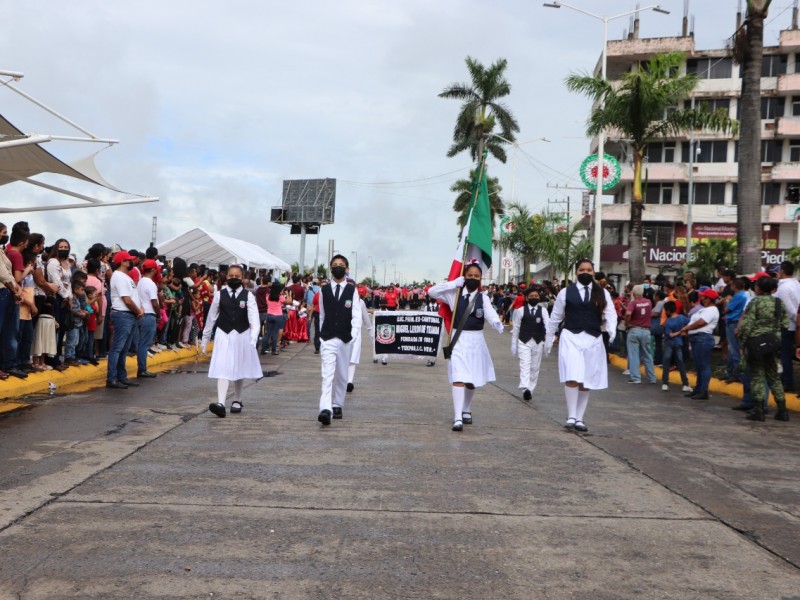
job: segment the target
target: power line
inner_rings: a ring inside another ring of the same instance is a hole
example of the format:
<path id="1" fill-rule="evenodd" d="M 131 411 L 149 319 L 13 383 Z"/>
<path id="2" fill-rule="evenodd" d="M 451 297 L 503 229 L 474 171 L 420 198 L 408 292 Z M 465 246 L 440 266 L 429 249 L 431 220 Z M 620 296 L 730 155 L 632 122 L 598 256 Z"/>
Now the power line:
<path id="1" fill-rule="evenodd" d="M 404 184 L 415 183 L 437 179 L 458 173 L 469 171 L 471 167 L 466 168 L 462 168 L 449 172 L 438 175 L 412 180 L 379 182 L 363 182 L 341 179 L 337 180 L 342 183 L 357 185 L 366 185 L 370 186 L 375 185 L 400 185 Z"/>

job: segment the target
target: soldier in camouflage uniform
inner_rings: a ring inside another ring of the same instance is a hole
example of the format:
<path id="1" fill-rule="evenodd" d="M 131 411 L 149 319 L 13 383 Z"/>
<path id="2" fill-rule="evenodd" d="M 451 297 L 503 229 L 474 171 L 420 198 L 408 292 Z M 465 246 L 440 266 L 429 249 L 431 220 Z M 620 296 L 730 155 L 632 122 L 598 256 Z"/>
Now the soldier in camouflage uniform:
<path id="1" fill-rule="evenodd" d="M 788 319 L 785 309 L 781 307 L 780 318 L 776 319 L 776 303 L 781 301 L 771 295 L 777 285 L 774 279 L 763 275 L 755 284 L 756 297 L 748 304 L 741 319 L 739 333 L 742 348 L 745 349 L 740 368 L 749 372 L 751 379 L 751 390 L 755 407 L 745 418 L 755 421 L 765 421 L 763 406 L 766 395 L 767 382 L 774 395 L 778 408 L 775 419 L 788 422 L 789 416 L 786 408 L 784 391 L 777 368 L 778 356 L 762 358 L 753 356 L 747 351 L 748 341 L 762 334 L 771 333 L 780 336 L 781 328 L 787 327 Z"/>

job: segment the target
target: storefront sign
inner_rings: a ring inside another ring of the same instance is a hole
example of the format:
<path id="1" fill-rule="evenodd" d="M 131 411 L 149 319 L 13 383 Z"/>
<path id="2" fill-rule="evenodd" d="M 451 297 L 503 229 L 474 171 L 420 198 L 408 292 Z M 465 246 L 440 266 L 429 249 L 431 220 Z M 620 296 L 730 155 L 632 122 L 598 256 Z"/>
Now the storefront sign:
<path id="1" fill-rule="evenodd" d="M 645 248 L 645 263 L 650 264 L 681 264 L 685 262 L 686 250 L 685 246 L 658 246 Z M 629 257 L 629 247 L 622 245 L 604 245 L 601 250 L 601 260 L 607 262 L 627 262 Z M 763 249 L 761 253 L 761 261 L 763 266 L 776 266 L 785 260 L 788 249 Z"/>

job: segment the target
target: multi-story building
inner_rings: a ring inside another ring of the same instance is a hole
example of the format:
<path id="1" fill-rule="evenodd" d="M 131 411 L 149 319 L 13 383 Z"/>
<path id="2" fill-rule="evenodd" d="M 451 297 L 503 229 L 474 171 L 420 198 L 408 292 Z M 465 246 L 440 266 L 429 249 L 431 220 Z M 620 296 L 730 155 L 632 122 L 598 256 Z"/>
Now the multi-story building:
<path id="1" fill-rule="evenodd" d="M 688 216 L 691 210 L 693 245 L 707 238 L 735 238 L 737 217 L 738 140 L 732 134 L 700 132 L 695 135 L 695 156 L 693 168 L 693 202 L 689 202 L 690 141 L 689 135 L 655 141 L 648 145 L 644 177 L 646 181 L 643 220 L 645 243 L 645 260 L 649 272 L 671 274 L 679 269 L 685 258 Z M 761 189 L 763 236 L 762 265 L 766 268 L 780 263 L 786 250 L 800 244 L 800 35 L 795 19 L 794 28 L 780 32 L 780 45 L 765 47 L 762 71 L 762 182 Z M 729 49 L 696 50 L 694 36 L 640 39 L 634 35 L 627 39 L 608 42 L 608 80 L 619 80 L 622 74 L 636 68 L 656 54 L 674 51 L 686 53 L 682 72 L 695 72 L 700 83 L 685 106 L 704 104 L 711 109 L 726 109 L 733 118 L 738 117 L 741 88 L 741 68 L 733 62 Z M 624 144 L 607 132 L 606 152 L 617 157 L 623 166 L 620 183 L 610 193 L 614 198 L 614 205 L 603 205 L 603 239 L 601 268 L 627 278 L 627 259 L 633 176 L 632 158 Z M 596 153 L 597 139 L 592 141 L 592 151 Z"/>

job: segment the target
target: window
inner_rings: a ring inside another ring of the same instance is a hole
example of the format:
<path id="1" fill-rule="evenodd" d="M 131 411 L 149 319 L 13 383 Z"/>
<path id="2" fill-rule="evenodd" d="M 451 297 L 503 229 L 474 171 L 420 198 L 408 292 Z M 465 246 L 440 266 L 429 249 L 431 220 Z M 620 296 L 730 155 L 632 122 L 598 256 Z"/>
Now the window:
<path id="1" fill-rule="evenodd" d="M 791 204 L 800 204 L 800 185 L 796 183 L 792 184 L 788 184 L 787 187 L 786 197 L 786 201 Z"/>
<path id="2" fill-rule="evenodd" d="M 672 204 L 673 190 L 673 183 L 649 183 L 646 189 L 644 201 L 647 204 Z"/>
<path id="3" fill-rule="evenodd" d="M 725 183 L 700 183 L 694 183 L 694 200 L 693 204 L 701 205 L 718 204 L 724 204 L 725 190 Z M 680 183 L 680 198 L 679 200 L 681 204 L 688 204 L 688 183 Z"/>
<path id="4" fill-rule="evenodd" d="M 725 163 L 728 159 L 728 142 L 723 140 L 718 141 L 703 141 L 695 142 L 696 153 L 694 163 Z M 690 142 L 682 142 L 682 162 L 690 162 Z"/>
<path id="5" fill-rule="evenodd" d="M 771 183 L 762 183 L 761 186 L 762 205 L 776 205 L 781 203 L 780 188 L 780 183 L 769 182 Z"/>
<path id="6" fill-rule="evenodd" d="M 731 100 L 728 98 L 695 98 L 695 108 L 699 109 L 704 108 L 709 112 L 713 112 L 720 109 L 724 109 L 727 115 L 729 113 Z M 686 100 L 684 103 L 684 108 L 689 109 L 691 108 L 691 100 Z"/>
<path id="7" fill-rule="evenodd" d="M 792 99 L 792 116 L 800 116 L 800 96 L 793 96 Z"/>
<path id="8" fill-rule="evenodd" d="M 800 140 L 795 139 L 790 141 L 789 148 L 789 162 L 800 162 Z"/>
<path id="9" fill-rule="evenodd" d="M 646 157 L 648 162 L 653 163 L 671 163 L 675 161 L 675 142 L 652 142 L 647 145 L 647 152 Z"/>
<path id="10" fill-rule="evenodd" d="M 782 140 L 762 140 L 761 147 L 761 163 L 771 163 L 780 162 L 782 158 Z"/>
<path id="11" fill-rule="evenodd" d="M 696 73 L 699 79 L 720 79 L 731 78 L 733 62 L 731 57 L 692 59 L 687 61 L 687 73 Z"/>
<path id="12" fill-rule="evenodd" d="M 647 224 L 643 224 L 643 235 L 646 246 L 672 246 L 673 225 L 653 224 Z"/>
<path id="13" fill-rule="evenodd" d="M 784 115 L 784 106 L 785 102 L 783 97 L 761 97 L 761 116 L 762 120 L 771 120 Z"/>
<path id="14" fill-rule="evenodd" d="M 761 77 L 776 77 L 781 74 L 785 74 L 787 71 L 787 63 L 788 55 L 765 55 L 763 57 Z"/>

